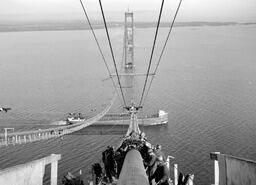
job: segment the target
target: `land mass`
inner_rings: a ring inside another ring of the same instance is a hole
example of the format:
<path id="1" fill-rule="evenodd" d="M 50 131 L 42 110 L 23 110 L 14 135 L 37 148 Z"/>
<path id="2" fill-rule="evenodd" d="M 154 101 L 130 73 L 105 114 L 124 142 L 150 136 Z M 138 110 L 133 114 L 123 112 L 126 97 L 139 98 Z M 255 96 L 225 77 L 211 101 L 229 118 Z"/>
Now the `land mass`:
<path id="1" fill-rule="evenodd" d="M 76 20 L 74 21 L 61 21 L 33 22 L 10 22 L 0 23 L 0 32 L 5 32 L 26 31 L 44 31 L 65 30 L 86 30 L 90 29 L 88 23 L 83 21 L 84 20 Z M 256 24 L 256 22 L 241 23 L 233 22 L 177 22 L 173 25 L 176 27 L 189 27 L 210 26 L 224 26 L 245 25 L 249 25 Z M 146 28 L 155 27 L 157 23 L 153 22 L 135 22 L 134 25 L 137 28 Z M 122 22 L 108 22 L 108 27 L 112 28 L 117 27 L 121 27 L 125 24 Z M 102 29 L 104 26 L 102 22 L 97 21 L 93 21 L 92 24 L 94 29 Z M 164 22 L 159 25 L 162 27 L 169 27 L 171 23 Z"/>

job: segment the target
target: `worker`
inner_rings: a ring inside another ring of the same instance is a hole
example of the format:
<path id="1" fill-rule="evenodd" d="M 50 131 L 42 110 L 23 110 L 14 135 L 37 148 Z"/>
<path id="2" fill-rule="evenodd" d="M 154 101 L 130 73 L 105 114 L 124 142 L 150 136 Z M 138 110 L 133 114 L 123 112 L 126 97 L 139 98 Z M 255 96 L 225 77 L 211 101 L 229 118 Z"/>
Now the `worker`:
<path id="1" fill-rule="evenodd" d="M 149 182 L 151 183 L 153 179 L 155 179 L 156 185 L 169 185 L 168 178 L 169 180 L 169 171 L 166 165 L 163 160 L 162 160 L 158 158 L 157 158 L 154 165 L 153 169 L 156 168 L 153 173 L 153 174 L 149 176 Z"/>
<path id="2" fill-rule="evenodd" d="M 139 146 L 139 151 L 144 161 L 145 163 L 146 161 L 149 157 L 148 151 L 149 149 L 144 142 L 140 148 Z"/>
<path id="3" fill-rule="evenodd" d="M 148 149 L 148 154 L 144 162 L 144 166 L 145 165 L 147 169 L 146 172 L 148 175 L 149 176 L 151 176 L 153 173 L 153 168 L 156 161 L 156 156 L 151 148 Z"/>
<path id="4" fill-rule="evenodd" d="M 147 140 L 146 136 L 144 132 L 141 132 L 139 138 L 141 141 L 146 141 Z"/>
<path id="5" fill-rule="evenodd" d="M 190 176 L 188 173 L 186 176 L 182 175 L 184 174 L 180 172 L 179 174 L 178 181 L 178 185 L 186 185 L 190 177 Z"/>
<path id="6" fill-rule="evenodd" d="M 162 146 L 160 145 L 156 145 L 154 149 L 154 153 L 155 153 L 157 157 L 162 158 L 163 158 L 163 161 L 166 161 L 166 157 L 164 153 L 162 151 Z"/>
<path id="7" fill-rule="evenodd" d="M 108 146 L 108 147 L 102 154 L 102 160 L 104 164 L 106 174 L 110 183 L 113 182 L 113 179 L 116 175 L 116 166 L 117 168 L 116 162 L 114 158 L 114 150 L 113 146 Z"/>
<path id="8" fill-rule="evenodd" d="M 96 184 L 98 184 L 102 178 L 102 174 L 103 176 L 101 165 L 98 163 L 94 163 L 92 166 L 93 172 L 95 175 Z"/>

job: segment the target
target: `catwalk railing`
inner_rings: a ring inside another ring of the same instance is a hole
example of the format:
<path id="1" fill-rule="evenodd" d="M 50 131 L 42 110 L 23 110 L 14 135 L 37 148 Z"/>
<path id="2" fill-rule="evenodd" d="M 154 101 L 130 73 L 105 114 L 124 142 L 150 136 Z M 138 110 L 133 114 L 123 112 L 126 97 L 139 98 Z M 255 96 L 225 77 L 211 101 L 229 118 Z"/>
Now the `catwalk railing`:
<path id="1" fill-rule="evenodd" d="M 8 185 L 18 184 L 21 185 L 42 185 L 43 183 L 43 178 L 45 171 L 45 166 L 49 164 L 51 164 L 51 185 L 57 185 L 57 182 L 58 160 L 62 159 L 60 154 L 51 154 L 50 156 L 33 161 L 23 164 L 11 167 L 6 169 L 0 170 L 0 180 L 1 184 Z"/>
<path id="2" fill-rule="evenodd" d="M 84 122 L 77 124 L 70 125 L 57 127 L 53 128 L 36 130 L 17 132 L 11 133 L 7 135 L 7 133 L 3 134 L 0 134 L 0 147 L 19 144 L 28 143 L 40 140 L 44 140 L 58 137 L 75 132 L 91 125 L 101 119 L 110 109 L 114 103 L 115 100 L 117 95 L 115 94 L 114 96 L 107 107 L 101 112 L 95 116 L 84 121 Z"/>
<path id="3" fill-rule="evenodd" d="M 251 185 L 256 183 L 256 161 L 249 160 L 236 157 L 218 153 L 220 152 L 215 152 L 210 154 L 210 158 L 215 161 L 214 162 L 214 177 L 215 175 L 214 181 L 215 179 L 214 185 Z"/>

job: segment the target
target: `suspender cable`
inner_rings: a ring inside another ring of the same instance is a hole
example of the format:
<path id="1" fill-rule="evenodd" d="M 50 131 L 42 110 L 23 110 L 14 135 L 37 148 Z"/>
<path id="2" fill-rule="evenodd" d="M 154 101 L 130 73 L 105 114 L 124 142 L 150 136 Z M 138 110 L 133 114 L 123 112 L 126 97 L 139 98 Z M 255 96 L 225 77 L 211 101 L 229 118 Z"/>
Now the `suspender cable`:
<path id="1" fill-rule="evenodd" d="M 180 0 L 180 1 L 177 8 L 173 19 L 168 33 L 164 44 L 162 49 L 161 52 L 160 56 L 158 60 L 157 65 L 153 73 L 154 74 L 156 74 L 158 68 L 164 52 L 168 41 L 174 25 L 175 21 L 181 5 L 182 1 L 183 0 Z M 154 75 L 151 79 L 149 87 L 145 96 L 145 99 L 143 100 L 145 100 L 151 87 L 152 82 L 154 78 Z"/>
<path id="2" fill-rule="evenodd" d="M 83 3 L 82 0 L 80 0 L 80 3 L 82 7 L 84 13 L 86 17 L 88 23 L 93 35 L 96 42 L 97 46 L 99 50 L 104 63 L 106 67 L 110 78 L 111 78 L 112 82 L 117 94 L 118 94 L 119 98 L 120 98 L 118 91 L 118 90 L 113 79 L 108 65 L 105 58 L 99 43 L 93 28 L 88 15 L 85 8 Z"/>
<path id="3" fill-rule="evenodd" d="M 155 35 L 152 49 L 150 58 L 148 67 L 146 77 L 144 84 L 144 85 L 141 97 L 139 104 L 139 106 L 141 106 L 145 91 L 146 87 L 146 86 L 148 79 L 149 74 L 152 61 L 152 59 L 154 51 L 156 41 L 158 33 L 159 26 L 161 18 L 163 8 L 164 2 L 164 0 L 162 0 L 162 2 L 159 14 L 157 25 Z"/>
<path id="4" fill-rule="evenodd" d="M 111 53 L 114 64 L 115 69 L 118 81 L 118 82 L 120 89 L 124 104 L 125 108 L 126 106 L 126 102 L 124 96 L 124 95 L 121 84 L 120 79 L 117 68 L 114 55 L 110 39 L 107 26 L 105 18 L 103 9 L 102 5 L 101 0 L 99 0 L 99 2 L 100 6 L 103 19 L 106 32 L 108 40 Z"/>
<path id="5" fill-rule="evenodd" d="M 172 30 L 176 19 L 178 13 L 182 2 L 182 0 L 180 0 L 179 4 L 176 10 L 173 20 L 171 25 L 167 36 L 163 47 L 159 58 L 158 61 L 157 65 L 154 71 L 154 75 L 155 74 L 157 70 L 159 65 L 164 52 L 168 41 Z"/>

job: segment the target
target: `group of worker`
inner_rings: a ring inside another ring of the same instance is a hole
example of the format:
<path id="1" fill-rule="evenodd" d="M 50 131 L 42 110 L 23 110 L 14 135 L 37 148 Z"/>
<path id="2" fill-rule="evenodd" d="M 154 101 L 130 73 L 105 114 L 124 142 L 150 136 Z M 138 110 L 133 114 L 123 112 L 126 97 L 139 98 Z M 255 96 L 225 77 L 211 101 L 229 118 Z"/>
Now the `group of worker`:
<path id="1" fill-rule="evenodd" d="M 102 160 L 104 164 L 105 171 L 106 177 L 107 175 L 108 182 L 112 183 L 115 178 L 117 174 L 117 164 L 115 158 L 115 154 L 113 146 L 108 146 L 106 150 L 102 152 Z"/>
<path id="2" fill-rule="evenodd" d="M 149 180 L 149 181 L 151 185 L 153 178 L 157 184 L 158 185 L 169 185 L 169 170 L 166 163 L 166 158 L 162 151 L 161 152 L 161 147 L 160 145 L 152 146 L 148 143 L 144 142 L 137 148 L 139 152 L 140 152 L 143 159 L 144 164 Z M 118 178 L 122 167 L 125 156 L 130 146 L 128 140 L 123 142 L 121 146 L 115 151 L 114 150 L 113 146 L 108 146 L 106 150 L 102 153 L 102 160 L 104 164 L 105 172 L 107 180 L 110 184 L 112 182 L 117 178 Z"/>
<path id="3" fill-rule="evenodd" d="M 142 157 L 144 154 L 144 167 L 145 165 L 147 176 L 148 174 L 150 184 L 152 184 L 152 180 L 154 180 L 155 181 L 157 185 L 169 185 L 169 170 L 167 166 L 166 159 L 166 158 L 161 149 L 161 145 L 156 145 L 155 147 L 151 146 L 152 147 L 146 147 L 148 148 L 147 153 L 142 153 Z"/>

